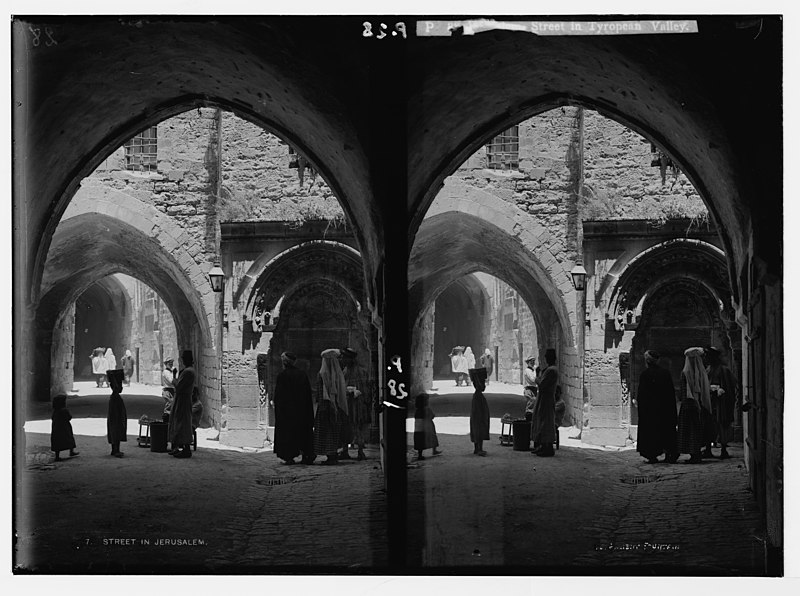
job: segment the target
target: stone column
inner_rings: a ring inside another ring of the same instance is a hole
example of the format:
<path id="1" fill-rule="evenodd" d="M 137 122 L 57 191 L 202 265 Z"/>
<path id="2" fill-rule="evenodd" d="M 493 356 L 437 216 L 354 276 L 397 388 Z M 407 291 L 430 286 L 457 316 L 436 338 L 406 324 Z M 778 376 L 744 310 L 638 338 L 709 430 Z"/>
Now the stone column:
<path id="1" fill-rule="evenodd" d="M 385 463 L 388 515 L 388 559 L 390 567 L 403 569 L 407 556 L 407 528 L 406 425 L 408 393 L 410 386 L 410 352 L 408 306 L 408 269 L 409 249 L 408 226 L 408 182 L 406 137 L 407 111 L 406 95 L 405 48 L 402 44 L 383 43 L 379 41 L 370 49 L 369 86 L 369 160 L 375 202 L 381 209 L 383 258 L 373 258 L 373 263 L 379 263 L 375 282 L 383 326 L 383 366 L 386 370 L 386 397 L 383 412 L 383 437 L 385 444 Z"/>

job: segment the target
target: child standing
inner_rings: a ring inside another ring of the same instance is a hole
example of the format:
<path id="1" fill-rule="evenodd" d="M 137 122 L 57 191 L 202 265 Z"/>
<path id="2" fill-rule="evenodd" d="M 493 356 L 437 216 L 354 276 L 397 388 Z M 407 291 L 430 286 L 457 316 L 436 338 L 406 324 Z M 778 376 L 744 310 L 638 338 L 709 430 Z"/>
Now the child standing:
<path id="1" fill-rule="evenodd" d="M 124 456 L 120 449 L 120 442 L 127 442 L 127 415 L 125 405 L 120 395 L 123 389 L 122 385 L 124 377 L 123 369 L 107 370 L 109 385 L 112 390 L 109 400 L 107 420 L 107 431 L 108 441 L 111 445 L 111 455 L 120 458 Z"/>
<path id="2" fill-rule="evenodd" d="M 429 397 L 427 393 L 422 393 L 415 398 L 415 420 L 414 443 L 414 449 L 418 451 L 418 460 L 424 460 L 423 451 L 429 448 L 433 449 L 433 455 L 438 455 L 442 452 L 437 449 L 439 444 L 434 423 L 433 422 L 434 414 L 432 410 L 429 406 Z"/>
<path id="3" fill-rule="evenodd" d="M 70 421 L 72 417 L 66 407 L 66 395 L 58 395 L 53 398 L 53 411 L 51 417 L 51 449 L 55 454 L 55 461 L 62 461 L 60 457 L 60 451 L 68 449 L 71 457 L 77 456 L 79 454 L 75 449 L 76 445 L 72 427 Z"/>
<path id="4" fill-rule="evenodd" d="M 474 455 L 486 456 L 487 452 L 483 450 L 483 440 L 490 440 L 489 427 L 489 420 L 490 416 L 488 404 L 484 395 L 486 377 L 487 373 L 485 368 L 469 369 L 470 377 L 475 388 L 471 405 L 470 422 L 470 439 L 474 444 Z"/>

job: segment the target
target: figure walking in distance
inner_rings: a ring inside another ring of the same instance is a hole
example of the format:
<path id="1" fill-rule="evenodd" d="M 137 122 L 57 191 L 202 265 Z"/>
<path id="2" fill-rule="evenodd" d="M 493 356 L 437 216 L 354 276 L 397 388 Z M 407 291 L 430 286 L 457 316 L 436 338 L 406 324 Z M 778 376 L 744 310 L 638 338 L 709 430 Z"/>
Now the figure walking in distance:
<path id="1" fill-rule="evenodd" d="M 302 455 L 302 464 L 312 464 L 315 458 L 313 450 L 314 428 L 314 406 L 311 386 L 307 374 L 296 367 L 297 355 L 288 351 L 281 354 L 282 371 L 277 375 L 272 403 L 275 410 L 274 453 L 288 465 L 296 463 L 295 458 Z"/>
<path id="2" fill-rule="evenodd" d="M 113 352 L 112 348 L 109 347 L 105 352 L 104 357 L 106 370 L 117 370 L 117 365 L 116 358 Z M 109 384 L 110 387 L 110 381 Z"/>
<path id="3" fill-rule="evenodd" d="M 494 359 L 489 348 L 486 348 L 484 352 L 481 357 L 481 366 L 486 369 L 487 373 L 486 385 L 488 386 L 490 383 L 491 376 L 494 370 Z"/>
<path id="4" fill-rule="evenodd" d="M 650 464 L 659 463 L 658 456 L 664 453 L 666 462 L 673 463 L 678 459 L 676 428 L 678 421 L 674 386 L 669 372 L 657 364 L 661 354 L 654 350 L 647 350 L 644 355 L 647 368 L 640 375 L 636 398 L 632 401 L 638 408 L 639 424 L 638 422 L 637 450 Z"/>
<path id="5" fill-rule="evenodd" d="M 101 388 L 106 381 L 106 372 L 108 368 L 104 357 L 102 348 L 100 346 L 94 350 L 91 358 L 93 375 L 95 376 L 96 384 L 98 388 Z"/>
<path id="6" fill-rule="evenodd" d="M 122 359 L 121 362 L 124 375 L 124 381 L 126 386 L 130 386 L 131 380 L 134 370 L 134 364 L 135 362 L 130 350 L 126 350 L 125 354 Z"/>

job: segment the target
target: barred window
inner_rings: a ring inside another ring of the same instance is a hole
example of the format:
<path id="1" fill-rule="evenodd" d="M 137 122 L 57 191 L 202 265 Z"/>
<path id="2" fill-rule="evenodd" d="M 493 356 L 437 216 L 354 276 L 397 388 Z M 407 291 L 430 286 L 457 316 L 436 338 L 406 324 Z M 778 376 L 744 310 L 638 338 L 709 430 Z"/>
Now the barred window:
<path id="1" fill-rule="evenodd" d="M 487 146 L 488 167 L 492 169 L 517 169 L 519 166 L 519 126 L 515 125 L 493 138 Z"/>
<path id="2" fill-rule="evenodd" d="M 128 141 L 124 144 L 125 152 L 126 170 L 150 172 L 149 171 L 157 171 L 157 126 L 152 126 Z"/>

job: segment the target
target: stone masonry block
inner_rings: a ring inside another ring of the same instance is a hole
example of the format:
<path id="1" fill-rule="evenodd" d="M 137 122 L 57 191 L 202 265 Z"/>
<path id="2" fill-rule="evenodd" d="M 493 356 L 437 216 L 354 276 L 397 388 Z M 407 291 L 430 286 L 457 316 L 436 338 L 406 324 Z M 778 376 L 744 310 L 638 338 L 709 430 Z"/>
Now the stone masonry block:
<path id="1" fill-rule="evenodd" d="M 627 429 L 619 428 L 610 428 L 600 429 L 591 427 L 583 430 L 581 436 L 583 443 L 594 445 L 615 446 L 624 446 L 629 434 Z"/>
<path id="2" fill-rule="evenodd" d="M 225 416 L 226 428 L 230 430 L 253 429 L 258 427 L 258 408 L 233 407 L 229 407 Z"/>
<path id="3" fill-rule="evenodd" d="M 231 407 L 255 407 L 258 405 L 259 395 L 258 386 L 235 385 L 233 386 L 228 385 L 226 388 L 228 402 Z"/>
<path id="4" fill-rule="evenodd" d="M 593 384 L 589 387 L 590 401 L 593 406 L 620 406 L 621 402 L 621 389 L 619 383 L 614 384 L 605 384 L 597 385 Z"/>
<path id="5" fill-rule="evenodd" d="M 226 446 L 255 448 L 258 449 L 263 448 L 267 439 L 266 432 L 262 429 L 254 430 L 225 430 L 220 433 L 220 442 Z"/>
<path id="6" fill-rule="evenodd" d="M 621 408 L 618 406 L 596 406 L 592 405 L 589 415 L 589 420 L 591 428 L 612 428 L 619 427 L 620 423 Z"/>

